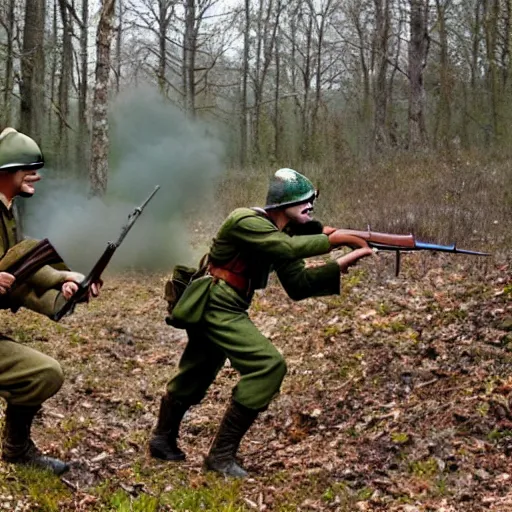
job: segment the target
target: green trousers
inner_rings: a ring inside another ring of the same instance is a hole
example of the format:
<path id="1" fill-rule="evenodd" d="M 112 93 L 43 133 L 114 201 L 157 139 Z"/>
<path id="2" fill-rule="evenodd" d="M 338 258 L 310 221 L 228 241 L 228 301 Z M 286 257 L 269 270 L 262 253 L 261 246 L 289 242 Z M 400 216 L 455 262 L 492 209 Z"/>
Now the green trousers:
<path id="1" fill-rule="evenodd" d="M 57 392 L 61 387 L 64 379 L 61 367 L 56 360 L 29 347 L 11 340 L 0 338 L 0 397 L 6 399 L 8 403 L 15 405 L 30 406 L 38 406 Z"/>
<path id="2" fill-rule="evenodd" d="M 220 281 L 211 287 L 209 300 L 201 323 L 193 328 L 187 329 L 189 340 L 180 361 L 177 373 L 168 384 L 168 391 L 183 402 L 192 405 L 200 402 L 227 358 L 231 364 L 239 373 L 241 377 L 233 392 L 233 400 L 248 408 L 259 410 L 266 408 L 272 399 L 278 392 L 286 372 L 286 365 L 282 356 L 267 338 L 263 336 L 249 318 L 247 311 L 249 304 L 224 282 Z"/>

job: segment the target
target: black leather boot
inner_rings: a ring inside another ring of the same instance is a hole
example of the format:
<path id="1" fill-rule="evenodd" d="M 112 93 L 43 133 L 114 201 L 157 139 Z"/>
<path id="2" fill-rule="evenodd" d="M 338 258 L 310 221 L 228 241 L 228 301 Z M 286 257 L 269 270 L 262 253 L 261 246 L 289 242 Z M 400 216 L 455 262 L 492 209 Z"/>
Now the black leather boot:
<path id="1" fill-rule="evenodd" d="M 259 411 L 247 408 L 236 402 L 232 401 L 223 418 L 215 438 L 212 444 L 208 455 L 205 460 L 205 468 L 229 476 L 243 478 L 249 475 L 247 472 L 236 460 L 236 456 L 241 440 L 258 416 Z"/>
<path id="2" fill-rule="evenodd" d="M 169 461 L 180 461 L 185 460 L 185 453 L 178 447 L 177 442 L 181 422 L 189 406 L 174 398 L 170 394 L 166 394 L 161 400 L 159 415 L 157 425 L 149 442 L 150 451 L 151 457 Z"/>
<path id="3" fill-rule="evenodd" d="M 40 410 L 40 406 L 29 407 L 8 404 L 5 415 L 5 424 L 3 434 L 3 440 L 2 459 L 10 463 L 28 465 L 51 471 L 56 475 L 60 475 L 69 470 L 69 466 L 61 460 L 43 455 L 35 445 L 30 437 L 31 426 L 36 413 Z"/>

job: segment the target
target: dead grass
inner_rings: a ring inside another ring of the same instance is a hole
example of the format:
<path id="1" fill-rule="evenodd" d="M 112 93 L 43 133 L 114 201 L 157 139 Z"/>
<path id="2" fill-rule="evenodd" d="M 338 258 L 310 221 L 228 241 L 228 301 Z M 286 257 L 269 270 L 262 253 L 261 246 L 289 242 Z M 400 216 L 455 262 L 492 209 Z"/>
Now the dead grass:
<path id="1" fill-rule="evenodd" d="M 496 159 L 484 154 L 459 152 L 445 155 L 433 154 L 410 155 L 402 154 L 371 164 L 340 163 L 338 167 L 306 165 L 298 170 L 308 176 L 321 191 L 316 207 L 317 216 L 327 224 L 363 230 L 369 225 L 375 230 L 403 233 L 412 232 L 423 241 L 435 241 L 446 244 L 455 242 L 479 250 L 489 250 L 503 253 L 507 251 L 512 241 L 512 159 Z M 231 169 L 218 185 L 217 202 L 221 206 L 214 221 L 219 222 L 233 207 L 263 205 L 269 176 L 274 172 L 275 168 L 263 168 Z"/>

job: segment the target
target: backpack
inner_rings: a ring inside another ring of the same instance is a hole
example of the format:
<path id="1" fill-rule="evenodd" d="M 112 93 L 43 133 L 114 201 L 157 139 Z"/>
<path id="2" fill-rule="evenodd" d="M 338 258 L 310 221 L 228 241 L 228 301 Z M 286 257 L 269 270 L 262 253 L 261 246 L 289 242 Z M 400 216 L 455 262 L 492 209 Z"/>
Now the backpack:
<path id="1" fill-rule="evenodd" d="M 182 265 L 176 265 L 170 277 L 165 284 L 164 291 L 164 298 L 167 302 L 167 310 L 170 316 L 166 318 L 166 321 L 169 325 L 170 318 L 175 307 L 188 285 L 194 280 L 204 276 L 206 273 L 208 265 L 208 254 L 206 254 L 200 259 L 199 268 L 189 267 Z"/>

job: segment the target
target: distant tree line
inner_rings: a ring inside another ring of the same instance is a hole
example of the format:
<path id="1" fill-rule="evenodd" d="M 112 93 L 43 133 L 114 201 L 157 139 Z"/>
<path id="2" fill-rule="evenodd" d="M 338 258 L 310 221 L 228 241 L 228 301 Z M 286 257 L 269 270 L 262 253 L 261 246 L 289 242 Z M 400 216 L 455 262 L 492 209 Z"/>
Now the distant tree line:
<path id="1" fill-rule="evenodd" d="M 396 151 L 446 150 L 454 147 L 487 149 L 507 146 L 511 138 L 512 80 L 510 58 L 512 47 L 511 29 L 512 1 L 506 0 L 235 0 L 49 0 L 4 0 L 0 5 L 0 125 L 14 125 L 40 142 L 54 165 L 68 172 L 87 172 L 94 193 L 103 194 L 108 182 L 108 102 L 125 89 L 138 84 L 153 84 L 167 100 L 185 111 L 189 117 L 216 122 L 229 142 L 231 164 L 242 165 L 264 163 L 296 165 L 306 162 L 331 163 L 350 158 L 372 159 Z"/>

